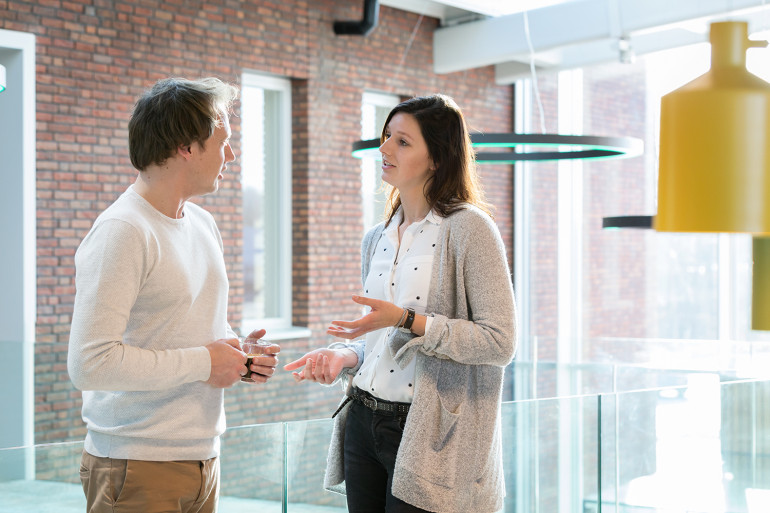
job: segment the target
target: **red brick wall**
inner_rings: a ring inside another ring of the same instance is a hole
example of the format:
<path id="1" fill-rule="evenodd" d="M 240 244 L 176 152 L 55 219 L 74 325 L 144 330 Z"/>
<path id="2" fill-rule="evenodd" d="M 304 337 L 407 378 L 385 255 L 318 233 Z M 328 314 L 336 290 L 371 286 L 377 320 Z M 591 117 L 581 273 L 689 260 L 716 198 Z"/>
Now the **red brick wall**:
<path id="1" fill-rule="evenodd" d="M 464 110 L 472 127 L 489 132 L 510 131 L 512 88 L 494 85 L 494 69 L 488 68 L 438 76 L 432 72 L 432 34 L 438 23 L 435 19 L 422 19 L 406 59 L 401 58 L 420 16 L 381 6 L 378 26 L 369 37 L 334 36 L 332 21 L 361 19 L 361 0 L 208 1 L 40 1 L 0 1 L 0 28 L 36 34 L 37 123 L 38 309 L 35 373 L 36 443 L 83 438 L 84 430 L 80 417 L 80 394 L 71 387 L 66 371 L 66 352 L 74 292 L 74 252 L 96 216 L 133 181 L 134 173 L 127 156 L 127 121 L 135 98 L 156 80 L 166 76 L 198 77 L 212 75 L 236 83 L 244 69 L 289 77 L 293 80 L 293 295 L 294 323 L 312 329 L 312 338 L 285 343 L 283 362 L 308 348 L 328 343 L 324 328 L 333 319 L 354 317 L 357 312 L 348 297 L 360 287 L 359 260 L 361 225 L 359 162 L 350 156 L 350 144 L 360 136 L 360 97 L 366 89 L 408 96 L 440 92 L 453 96 Z M 296 385 L 288 374 L 283 373 L 264 388 L 237 387 L 226 394 L 229 425 L 327 416 L 340 391 L 316 386 Z M 237 327 L 241 319 L 240 224 L 239 167 L 236 160 L 218 193 L 200 201 L 215 215 L 224 239 L 231 287 L 230 323 Z M 512 247 L 512 175 L 509 166 L 483 167 L 482 176 L 510 254 Z M 235 153 L 240 154 L 238 116 L 231 120 Z"/>

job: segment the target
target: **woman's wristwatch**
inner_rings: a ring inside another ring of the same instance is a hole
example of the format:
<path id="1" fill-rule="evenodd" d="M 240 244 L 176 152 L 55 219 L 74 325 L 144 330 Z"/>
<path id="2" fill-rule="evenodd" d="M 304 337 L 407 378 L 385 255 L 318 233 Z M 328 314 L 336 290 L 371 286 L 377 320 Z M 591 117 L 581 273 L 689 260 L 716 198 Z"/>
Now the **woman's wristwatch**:
<path id="1" fill-rule="evenodd" d="M 415 319 L 415 310 L 411 308 L 406 308 L 406 313 L 407 311 L 406 317 L 403 323 L 403 325 L 398 327 L 399 331 L 406 333 L 411 333 L 411 328 Z"/>

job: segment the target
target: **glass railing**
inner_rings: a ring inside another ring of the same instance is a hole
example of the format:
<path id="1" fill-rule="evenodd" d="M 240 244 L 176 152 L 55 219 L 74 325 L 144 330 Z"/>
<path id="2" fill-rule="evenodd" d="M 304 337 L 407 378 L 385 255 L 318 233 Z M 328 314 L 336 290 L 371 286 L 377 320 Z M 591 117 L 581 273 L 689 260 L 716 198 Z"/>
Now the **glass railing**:
<path id="1" fill-rule="evenodd" d="M 770 377 L 770 341 L 651 338 L 594 337 L 569 340 L 553 337 L 535 336 L 525 341 L 520 341 L 517 358 L 518 362 L 551 362 L 557 359 L 557 348 L 566 347 L 573 348 L 574 354 L 569 355 L 572 363 L 587 363 L 609 366 L 613 365 L 644 366 L 660 369 L 719 370 L 729 369 L 751 377 Z"/>
<path id="2" fill-rule="evenodd" d="M 516 400 L 505 402 L 502 408 L 506 489 L 505 513 L 630 513 L 653 512 L 754 513 L 770 511 L 770 380 L 742 378 L 734 373 L 602 365 L 563 366 L 541 363 L 537 365 L 518 364 L 512 368 L 518 392 Z M 222 440 L 220 512 L 346 512 L 344 497 L 324 491 L 322 484 L 332 423 L 330 419 L 238 426 L 228 429 Z M 86 506 L 77 473 L 83 442 L 75 442 L 0 449 L 0 513 L 83 512 Z"/>

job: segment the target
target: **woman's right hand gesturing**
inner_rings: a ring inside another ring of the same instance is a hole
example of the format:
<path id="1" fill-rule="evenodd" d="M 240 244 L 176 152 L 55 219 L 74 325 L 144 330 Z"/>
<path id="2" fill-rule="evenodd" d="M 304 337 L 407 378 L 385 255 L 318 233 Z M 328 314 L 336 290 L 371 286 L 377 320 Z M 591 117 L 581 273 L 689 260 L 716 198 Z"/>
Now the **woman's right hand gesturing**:
<path id="1" fill-rule="evenodd" d="M 293 371 L 294 378 L 298 383 L 305 380 L 318 382 L 324 384 L 330 384 L 334 382 L 343 368 L 351 368 L 356 366 L 358 362 L 358 356 L 353 350 L 345 348 L 339 349 L 320 348 L 305 354 L 300 358 L 285 365 L 284 370 Z"/>

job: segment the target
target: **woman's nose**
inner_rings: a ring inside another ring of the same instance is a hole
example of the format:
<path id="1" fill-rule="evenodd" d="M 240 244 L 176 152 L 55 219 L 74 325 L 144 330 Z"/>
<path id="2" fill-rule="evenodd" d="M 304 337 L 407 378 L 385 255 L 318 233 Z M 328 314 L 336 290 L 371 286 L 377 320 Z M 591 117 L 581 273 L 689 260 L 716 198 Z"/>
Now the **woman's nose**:
<path id="1" fill-rule="evenodd" d="M 384 141 L 383 141 L 379 147 L 380 152 L 384 154 L 386 154 L 388 153 L 387 149 L 390 145 L 388 144 L 390 140 L 390 138 L 389 138 Z"/>

